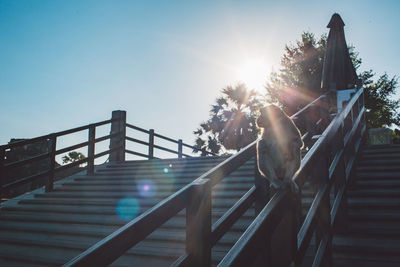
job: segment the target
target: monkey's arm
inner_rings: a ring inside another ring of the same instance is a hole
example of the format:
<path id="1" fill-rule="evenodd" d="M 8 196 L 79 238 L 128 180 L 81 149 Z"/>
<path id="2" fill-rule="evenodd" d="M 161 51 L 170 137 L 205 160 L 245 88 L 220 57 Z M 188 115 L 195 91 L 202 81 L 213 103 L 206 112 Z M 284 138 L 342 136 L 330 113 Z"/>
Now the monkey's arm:
<path id="1" fill-rule="evenodd" d="M 298 186 L 297 185 L 292 179 L 294 175 L 299 168 L 301 163 L 301 147 L 304 146 L 299 133 L 293 140 L 291 145 L 290 146 L 289 151 L 290 149 L 290 160 L 287 161 L 284 179 L 284 183 L 290 185 L 291 188 L 293 192 L 298 192 L 299 190 Z"/>
<path id="2" fill-rule="evenodd" d="M 292 145 L 296 147 L 297 150 L 297 148 L 301 149 L 304 145 L 304 144 L 301 138 L 301 134 L 299 130 L 296 126 L 292 120 L 290 120 L 288 124 L 288 127 L 292 137 L 291 139 Z"/>
<path id="3" fill-rule="evenodd" d="M 293 181 L 293 177 L 297 170 L 299 169 L 301 161 L 300 153 L 300 149 L 295 147 L 293 152 L 294 153 L 293 158 L 289 161 L 287 163 L 285 172 L 284 183 L 290 186 L 292 191 L 297 193 L 298 191 L 299 193 L 299 188 L 295 182 Z"/>
<path id="4" fill-rule="evenodd" d="M 267 147 L 264 141 L 265 140 L 261 140 L 257 142 L 257 163 L 259 172 L 266 178 L 267 178 L 272 185 L 277 188 L 281 186 L 282 183 L 278 178 L 276 174 L 274 169 L 272 168 L 271 163 L 272 161 L 269 156 Z"/>

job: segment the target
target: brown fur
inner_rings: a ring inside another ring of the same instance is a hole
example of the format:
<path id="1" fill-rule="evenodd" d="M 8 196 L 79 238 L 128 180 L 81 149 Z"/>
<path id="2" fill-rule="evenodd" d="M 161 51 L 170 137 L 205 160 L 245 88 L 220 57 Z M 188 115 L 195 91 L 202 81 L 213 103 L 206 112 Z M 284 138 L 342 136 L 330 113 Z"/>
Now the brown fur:
<path id="1" fill-rule="evenodd" d="M 303 146 L 300 133 L 292 120 L 278 107 L 274 105 L 270 105 L 260 110 L 260 115 L 256 122 L 258 127 L 262 128 L 262 135 L 257 144 L 257 161 L 259 170 L 262 175 L 267 178 L 274 187 L 280 187 L 285 184 L 291 184 L 293 176 L 300 166 L 301 157 L 300 155 L 300 151 Z"/>

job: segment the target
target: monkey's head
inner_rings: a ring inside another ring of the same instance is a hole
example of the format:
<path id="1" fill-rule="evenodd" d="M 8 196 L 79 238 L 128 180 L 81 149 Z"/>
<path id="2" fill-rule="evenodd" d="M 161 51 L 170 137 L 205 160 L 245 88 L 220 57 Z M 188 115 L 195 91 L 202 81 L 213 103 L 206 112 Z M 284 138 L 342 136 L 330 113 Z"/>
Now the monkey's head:
<path id="1" fill-rule="evenodd" d="M 256 123 L 259 128 L 268 128 L 272 124 L 275 122 L 279 121 L 284 117 L 286 116 L 284 112 L 278 107 L 275 105 L 273 105 L 272 104 L 267 106 L 260 109 L 260 116 L 257 118 Z"/>

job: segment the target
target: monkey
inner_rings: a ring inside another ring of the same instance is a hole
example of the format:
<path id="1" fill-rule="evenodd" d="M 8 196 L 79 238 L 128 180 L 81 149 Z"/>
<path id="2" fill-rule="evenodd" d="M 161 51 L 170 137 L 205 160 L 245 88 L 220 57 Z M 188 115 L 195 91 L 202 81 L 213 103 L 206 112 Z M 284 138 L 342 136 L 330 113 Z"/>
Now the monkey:
<path id="1" fill-rule="evenodd" d="M 256 123 L 257 127 L 261 128 L 261 138 L 257 143 L 257 163 L 259 172 L 268 180 L 273 187 L 278 188 L 290 186 L 291 190 L 299 191 L 297 186 L 291 179 L 300 166 L 301 160 L 301 149 L 304 145 L 301 138 L 301 134 L 291 118 L 287 116 L 285 112 L 275 105 L 269 105 L 260 109 L 260 116 L 257 118 Z"/>

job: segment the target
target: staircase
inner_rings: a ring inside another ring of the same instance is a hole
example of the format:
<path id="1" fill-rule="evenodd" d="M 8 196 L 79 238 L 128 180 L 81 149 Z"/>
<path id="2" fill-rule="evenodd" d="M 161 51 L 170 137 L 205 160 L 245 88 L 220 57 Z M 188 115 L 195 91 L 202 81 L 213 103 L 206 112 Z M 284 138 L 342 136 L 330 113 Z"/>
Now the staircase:
<path id="1" fill-rule="evenodd" d="M 362 88 L 352 98 L 345 108 L 325 127 L 324 102 L 327 96 L 323 95 L 292 116 L 295 122 L 305 121 L 311 112 L 322 115 L 307 123 L 303 136 L 308 149 L 300 168 L 293 178 L 301 190 L 301 197 L 286 189 L 276 190 L 268 202 L 266 182 L 255 170 L 255 141 L 231 157 L 208 157 L 162 160 L 153 158 L 153 149 L 158 148 L 183 157 L 182 148 L 186 144 L 125 123 L 124 119 L 114 119 L 50 135 L 52 140 L 62 135 L 84 129 L 89 129 L 89 141 L 51 152 L 31 159 L 3 165 L 16 167 L 47 156 L 54 162 L 57 153 L 88 145 L 88 174 L 82 172 L 52 184 L 55 171 L 68 167 L 52 168 L 44 174 L 40 174 L 3 186 L 3 190 L 50 173 L 48 192 L 40 189 L 3 203 L 0 214 L 0 266 L 58 266 L 66 263 L 70 266 L 128 266 L 136 265 L 149 266 L 212 266 L 243 266 L 256 263 L 286 266 L 292 262 L 299 266 L 331 266 L 333 256 L 333 266 L 399 266 L 399 186 L 400 168 L 396 166 L 400 147 L 367 148 L 358 156 L 365 130 L 365 110 Z M 148 145 L 149 155 L 138 153 L 118 144 L 125 140 Z M 117 133 L 111 124 L 111 135 L 95 138 L 94 127 L 112 122 L 120 128 Z M 138 130 L 149 134 L 149 143 L 126 136 L 124 127 Z M 154 144 L 154 137 L 162 138 L 178 144 L 178 152 Z M 94 144 L 110 138 L 110 150 L 94 155 Z M 94 159 L 107 154 L 119 159 L 105 165 L 94 167 Z M 147 161 L 123 161 L 124 153 L 147 157 Z M 3 154 L 11 145 L 2 147 Z M 348 220 L 343 228 L 343 220 L 346 216 Z"/>
<path id="2" fill-rule="evenodd" d="M 366 267 L 373 266 L 388 267 L 400 266 L 400 146 L 394 145 L 374 148 L 368 147 L 362 150 L 360 159 L 357 165 L 354 180 L 348 192 L 348 216 L 347 233 L 335 235 L 333 240 L 334 248 L 334 260 L 335 266 L 361 266 Z"/>
<path id="3" fill-rule="evenodd" d="M 190 182 L 225 159 L 225 157 L 203 157 L 197 158 L 162 160 L 130 161 L 98 167 L 93 175 L 89 176 L 84 172 L 55 183 L 54 191 L 46 193 L 40 189 L 2 204 L 0 216 L 0 266 L 60 266 L 125 224 L 134 217 L 138 215 Z M 116 261 L 111 266 L 168 266 L 185 252 L 185 215 L 183 210 Z M 240 198 L 254 185 L 254 160 L 250 160 L 222 181 L 212 189 L 212 223 L 214 223 Z M 212 261 L 214 265 L 219 262 L 244 231 L 254 218 L 254 208 L 250 208 L 220 240 L 212 250 Z"/>

